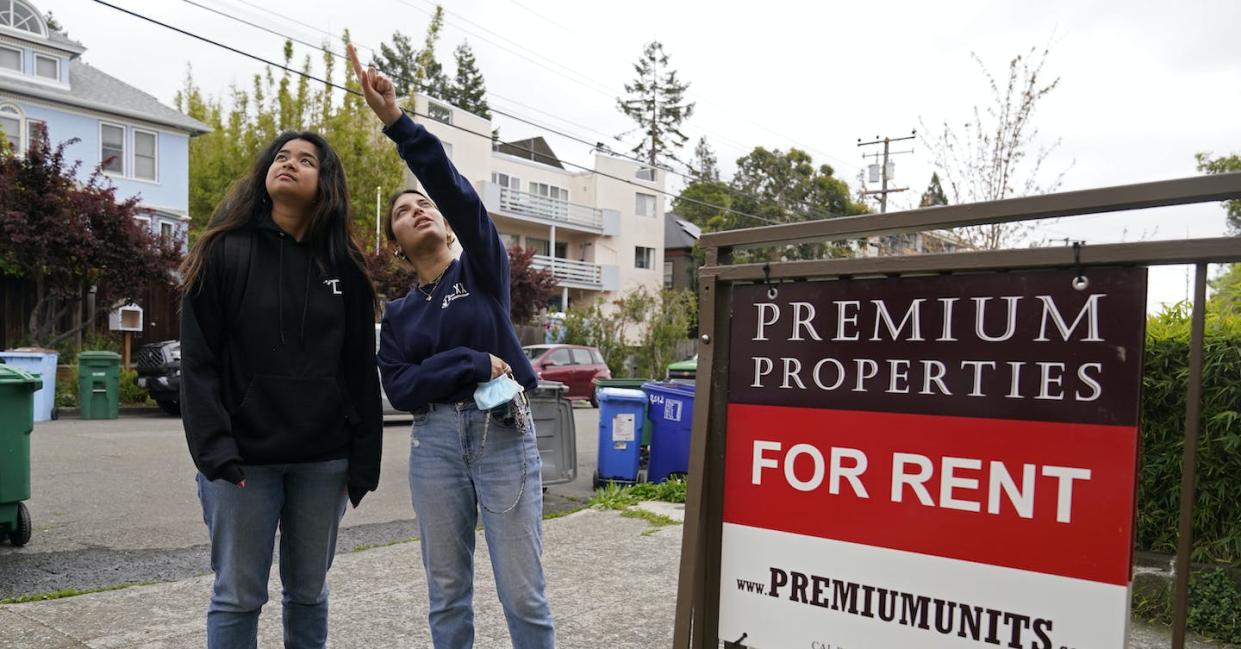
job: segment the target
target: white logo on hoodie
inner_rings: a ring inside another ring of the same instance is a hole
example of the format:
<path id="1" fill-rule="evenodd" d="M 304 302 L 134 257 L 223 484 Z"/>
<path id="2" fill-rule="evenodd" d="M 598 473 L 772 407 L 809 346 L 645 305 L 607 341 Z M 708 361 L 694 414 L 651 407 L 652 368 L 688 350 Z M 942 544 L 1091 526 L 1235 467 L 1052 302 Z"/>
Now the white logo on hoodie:
<path id="1" fill-rule="evenodd" d="M 334 295 L 340 295 L 344 294 L 339 290 L 338 283 L 341 281 L 338 279 L 328 279 L 324 280 L 324 284 L 330 287 Z"/>
<path id="2" fill-rule="evenodd" d="M 468 297 L 470 293 L 466 291 L 462 283 L 455 283 L 453 286 L 453 292 L 444 296 L 441 308 L 446 309 L 450 303 L 460 298 Z"/>

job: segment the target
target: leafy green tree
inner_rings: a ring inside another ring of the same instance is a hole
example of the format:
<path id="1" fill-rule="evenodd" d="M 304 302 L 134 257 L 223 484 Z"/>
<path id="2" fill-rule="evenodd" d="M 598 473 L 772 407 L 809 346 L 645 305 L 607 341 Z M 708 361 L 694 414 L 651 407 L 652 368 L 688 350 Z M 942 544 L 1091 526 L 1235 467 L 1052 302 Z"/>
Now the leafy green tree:
<path id="1" fill-rule="evenodd" d="M 934 172 L 927 189 L 923 194 L 918 207 L 927 207 L 948 205 L 948 201 L 941 184 L 938 173 Z"/>
<path id="2" fill-rule="evenodd" d="M 190 190 L 189 203 L 192 237 L 201 231 L 232 183 L 246 173 L 254 155 L 284 130 L 312 130 L 324 136 L 337 152 L 347 173 L 356 232 L 369 243 L 375 234 L 375 190 L 385 196 L 404 184 L 404 167 L 393 147 L 378 134 L 373 116 L 360 97 L 351 93 L 334 93 L 330 87 L 311 88 L 305 77 L 284 71 L 278 76 L 269 69 L 253 78 L 251 91 L 234 88 L 227 100 L 206 96 L 195 84 L 190 70 L 174 102 L 179 110 L 211 126 L 213 131 L 190 140 Z M 326 52 L 323 56 L 324 79 L 334 82 L 335 58 Z M 292 67 L 292 50 L 286 42 L 284 65 Z M 352 75 L 345 75 L 344 87 L 357 89 Z M 302 72 L 310 72 L 309 57 L 301 65 Z M 348 31 L 343 38 L 348 43 Z"/>
<path id="3" fill-rule="evenodd" d="M 472 50 L 467 42 L 462 42 L 454 52 L 456 63 L 456 73 L 454 82 L 450 87 L 450 91 L 446 99 L 455 106 L 487 119 L 491 119 L 492 115 L 486 99 L 486 90 L 483 76 L 478 67 Z"/>
<path id="4" fill-rule="evenodd" d="M 1209 174 L 1215 174 L 1235 172 L 1241 172 L 1241 155 L 1235 154 L 1213 158 L 1206 153 L 1197 153 L 1196 158 L 1198 171 Z M 1241 235 L 1241 199 L 1234 199 L 1225 202 L 1229 232 L 1234 235 Z"/>
<path id="5" fill-rule="evenodd" d="M 672 209 L 676 215 L 698 225 L 705 233 L 726 229 L 732 224 L 734 216 L 727 211 L 731 207 L 733 202 L 731 190 L 727 184 L 716 180 L 703 180 L 690 183 L 672 202 Z"/>
<path id="6" fill-rule="evenodd" d="M 1208 304 L 1220 313 L 1232 316 L 1241 316 L 1241 264 L 1236 263 L 1226 266 L 1224 272 L 1210 282 L 1213 293 Z"/>
<path id="7" fill-rule="evenodd" d="M 624 86 L 629 97 L 617 100 L 619 110 L 636 122 L 644 137 L 631 151 L 638 156 L 648 158 L 651 166 L 656 166 L 660 157 L 679 160 L 676 153 L 689 138 L 680 129 L 681 124 L 693 114 L 695 103 L 686 101 L 684 95 L 690 85 L 677 79 L 677 72 L 668 67 L 669 58 L 657 40 L 647 44 L 641 57 L 633 66 L 638 78 Z"/>

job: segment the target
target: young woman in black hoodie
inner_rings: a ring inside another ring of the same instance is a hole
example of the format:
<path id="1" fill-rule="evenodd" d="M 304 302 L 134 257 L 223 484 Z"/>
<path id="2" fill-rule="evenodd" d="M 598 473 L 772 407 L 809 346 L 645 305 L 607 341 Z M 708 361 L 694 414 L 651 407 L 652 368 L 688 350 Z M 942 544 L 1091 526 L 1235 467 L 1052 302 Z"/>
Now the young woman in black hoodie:
<path id="1" fill-rule="evenodd" d="M 265 602 L 276 529 L 281 531 L 280 562 L 285 648 L 320 648 L 326 645 L 328 600 L 326 576 L 334 555 L 337 532 L 348 498 L 355 505 L 378 484 L 382 427 L 379 386 L 374 357 L 375 295 L 351 233 L 345 174 L 334 150 L 316 133 L 283 133 L 257 157 L 249 173 L 235 182 L 183 264 L 181 404 L 188 445 L 198 471 L 198 489 L 210 538 L 214 586 L 208 614 L 208 648 L 256 647 L 258 613 Z"/>

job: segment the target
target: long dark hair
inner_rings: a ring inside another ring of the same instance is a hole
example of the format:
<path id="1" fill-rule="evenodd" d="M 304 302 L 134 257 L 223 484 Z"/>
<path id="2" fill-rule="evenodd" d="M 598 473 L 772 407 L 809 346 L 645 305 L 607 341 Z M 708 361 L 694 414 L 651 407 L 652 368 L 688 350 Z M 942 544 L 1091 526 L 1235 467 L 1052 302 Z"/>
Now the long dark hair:
<path id="1" fill-rule="evenodd" d="M 217 206 L 206 229 L 199 237 L 180 267 L 183 291 L 195 290 L 204 272 L 207 259 L 214 244 L 229 232 L 247 227 L 262 216 L 271 214 L 272 200 L 266 189 L 266 175 L 278 152 L 291 140 L 298 139 L 308 141 L 316 147 L 319 160 L 319 178 L 314 205 L 304 240 L 314 252 L 321 269 L 339 268 L 343 261 L 352 264 L 363 277 L 366 289 L 374 300 L 374 291 L 358 245 L 352 233 L 352 218 L 345 171 L 337 154 L 323 137 L 315 133 L 286 131 L 280 135 L 255 158 L 248 173 L 234 181 L 225 197 Z"/>

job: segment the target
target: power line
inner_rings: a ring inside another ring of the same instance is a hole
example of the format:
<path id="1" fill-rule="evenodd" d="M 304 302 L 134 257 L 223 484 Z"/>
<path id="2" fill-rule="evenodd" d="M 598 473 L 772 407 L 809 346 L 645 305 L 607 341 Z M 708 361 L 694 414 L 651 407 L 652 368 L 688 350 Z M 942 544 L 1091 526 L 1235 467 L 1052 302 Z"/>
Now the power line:
<path id="1" fill-rule="evenodd" d="M 347 57 L 330 49 L 323 45 L 317 45 L 288 35 L 276 30 L 254 23 L 192 0 L 181 0 L 188 4 L 279 37 L 288 39 L 308 47 L 331 55 L 347 61 Z M 494 108 L 495 113 L 583 144 L 594 147 L 598 144 L 560 130 L 538 123 L 509 112 Z M 816 218 L 830 218 L 839 216 L 833 213 L 800 201 L 793 202 L 806 210 L 805 216 Z M 636 157 L 613 151 L 609 151 L 612 155 L 643 164 L 648 163 Z M 698 180 L 694 177 L 674 170 L 670 168 L 664 168 L 668 172 L 691 181 Z M 762 201 L 760 197 L 730 188 L 730 191 Z M 524 105 L 519 102 L 489 92 L 493 96 L 502 100 Z M 563 119 L 532 107 L 526 107 L 556 119 Z M 399 80 L 409 84 L 413 81 L 393 74 Z M 589 127 L 578 125 L 590 131 Z M 628 145 L 622 141 L 615 140 L 619 143 Z"/>
<path id="2" fill-rule="evenodd" d="M 321 83 L 330 88 L 337 89 L 353 95 L 362 96 L 361 92 L 267 59 L 158 20 L 145 15 L 110 3 L 103 0 L 92 0 L 96 3 L 181 34 L 293 74 Z M 699 205 L 772 224 L 778 223 L 770 219 L 686 197 L 664 190 L 638 183 L 622 177 L 616 176 L 567 161 L 559 162 L 610 179 Z M 491 141 L 493 136 L 489 133 L 480 133 L 458 125 L 444 123 L 444 125 Z M 525 148 L 510 144 L 516 148 L 532 154 L 538 153 L 530 148 Z M 416 116 L 429 118 L 430 116 L 412 111 Z"/>

